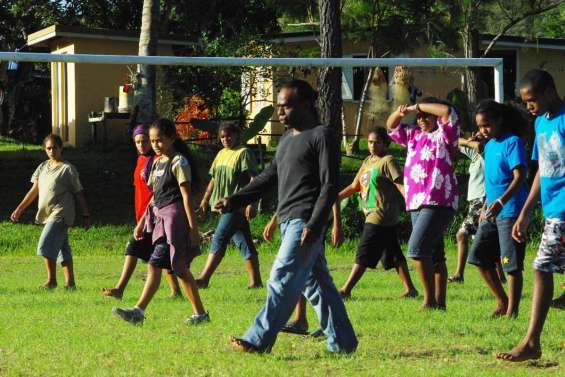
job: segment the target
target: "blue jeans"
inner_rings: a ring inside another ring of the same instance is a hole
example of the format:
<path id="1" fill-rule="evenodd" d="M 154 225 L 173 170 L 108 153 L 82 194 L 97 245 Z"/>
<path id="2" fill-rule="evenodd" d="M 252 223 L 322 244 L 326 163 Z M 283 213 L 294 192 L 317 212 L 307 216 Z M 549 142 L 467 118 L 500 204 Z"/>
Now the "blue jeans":
<path id="1" fill-rule="evenodd" d="M 65 262 L 69 263 L 72 262 L 72 256 L 68 238 L 68 226 L 62 221 L 48 221 L 45 225 L 40 236 L 37 248 L 37 255 L 47 258 L 51 260 L 55 260 L 60 263 Z"/>
<path id="2" fill-rule="evenodd" d="M 446 229 L 454 215 L 454 209 L 443 207 L 423 207 L 415 211 L 410 212 L 412 224 L 412 230 L 408 244 L 408 251 L 407 256 L 414 259 L 431 259 L 433 264 L 436 266 L 445 262 L 445 255 L 443 235 Z"/>
<path id="3" fill-rule="evenodd" d="M 289 319 L 302 292 L 305 297 L 309 300 L 317 315 L 322 329 L 327 338 L 327 349 L 331 352 L 342 352 L 347 353 L 355 351 L 358 342 L 351 324 L 347 315 L 343 301 L 338 292 L 329 273 L 324 253 L 322 233 L 310 243 L 304 246 L 300 246 L 300 239 L 305 223 L 302 219 L 292 219 L 281 223 L 282 243 L 273 265 L 267 287 L 267 295 L 266 304 L 257 315 L 254 322 L 242 338 L 256 347 L 262 352 L 269 352 L 274 344 L 278 333 Z"/>
<path id="4" fill-rule="evenodd" d="M 242 257 L 246 260 L 248 260 L 257 254 L 253 241 L 250 229 L 249 223 L 241 211 L 235 211 L 233 212 L 225 213 L 221 215 L 212 239 L 210 251 L 211 254 L 216 254 L 223 256 L 229 243 L 230 239 L 232 239 L 238 248 Z"/>

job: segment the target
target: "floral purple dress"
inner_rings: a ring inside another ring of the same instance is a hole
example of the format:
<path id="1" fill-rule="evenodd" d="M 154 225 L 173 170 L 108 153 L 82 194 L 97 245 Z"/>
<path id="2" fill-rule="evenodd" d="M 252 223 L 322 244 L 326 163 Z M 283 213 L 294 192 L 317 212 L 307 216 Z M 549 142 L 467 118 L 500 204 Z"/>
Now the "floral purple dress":
<path id="1" fill-rule="evenodd" d="M 429 133 L 424 132 L 415 124 L 410 125 L 401 124 L 394 130 L 389 132 L 389 136 L 397 143 L 407 147 L 407 156 L 404 171 L 404 180 L 406 207 L 408 211 L 418 210 L 423 206 L 437 206 L 457 209 L 458 203 L 458 192 L 453 161 L 458 149 L 459 121 L 457 113 L 451 108 L 448 120 L 444 122 L 439 116 L 437 120 L 437 129 Z"/>

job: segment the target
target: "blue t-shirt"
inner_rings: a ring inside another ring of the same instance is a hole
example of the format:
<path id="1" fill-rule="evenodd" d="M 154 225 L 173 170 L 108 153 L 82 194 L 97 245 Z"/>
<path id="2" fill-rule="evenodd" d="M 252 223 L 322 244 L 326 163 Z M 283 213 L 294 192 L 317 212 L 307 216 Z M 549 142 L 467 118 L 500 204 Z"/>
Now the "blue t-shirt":
<path id="1" fill-rule="evenodd" d="M 536 137 L 533 149 L 532 160 L 538 160 L 540 176 L 541 196 L 542 205 L 545 218 L 554 218 L 565 220 L 565 103 L 556 115 L 548 119 L 547 114 L 542 116 L 538 116 L 535 121 L 535 129 Z"/>
<path id="2" fill-rule="evenodd" d="M 513 169 L 520 166 L 527 167 L 527 162 L 523 143 L 520 138 L 510 133 L 506 133 L 497 139 L 492 139 L 487 142 L 484 149 L 485 169 L 485 186 L 487 207 L 501 197 L 507 189 L 513 179 Z M 507 201 L 497 217 L 517 217 L 522 209 L 528 194 L 525 181 L 508 201 Z"/>

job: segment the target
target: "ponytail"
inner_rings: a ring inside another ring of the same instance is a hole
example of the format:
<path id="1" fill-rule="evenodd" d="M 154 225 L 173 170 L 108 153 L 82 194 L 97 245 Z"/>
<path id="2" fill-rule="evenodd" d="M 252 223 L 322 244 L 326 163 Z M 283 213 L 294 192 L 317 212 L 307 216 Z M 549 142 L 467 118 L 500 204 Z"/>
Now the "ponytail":
<path id="1" fill-rule="evenodd" d="M 488 122 L 496 125 L 506 132 L 509 132 L 521 138 L 528 136 L 528 121 L 522 112 L 513 106 L 499 103 L 491 99 L 487 99 L 480 102 L 477 106 L 474 115 L 481 114 L 486 118 Z"/>

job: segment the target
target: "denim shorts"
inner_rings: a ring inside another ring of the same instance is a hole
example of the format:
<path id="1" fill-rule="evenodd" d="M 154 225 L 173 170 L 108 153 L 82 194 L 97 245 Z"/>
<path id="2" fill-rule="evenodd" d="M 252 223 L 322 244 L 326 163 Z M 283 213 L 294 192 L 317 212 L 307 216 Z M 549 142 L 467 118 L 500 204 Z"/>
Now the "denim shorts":
<path id="1" fill-rule="evenodd" d="M 380 261 L 384 269 L 387 270 L 394 268 L 400 263 L 406 261 L 401 249 L 398 239 L 397 232 L 397 226 L 382 226 L 369 223 L 365 223 L 358 247 L 356 258 L 356 264 L 370 268 L 375 268 Z"/>
<path id="2" fill-rule="evenodd" d="M 415 211 L 410 211 L 412 223 L 412 230 L 408 244 L 408 251 L 407 256 L 414 259 L 431 259 L 434 265 L 438 265 L 445 262 L 445 254 L 443 236 L 446 229 L 453 217 L 455 212 L 452 208 L 444 207 L 423 207 Z"/>
<path id="3" fill-rule="evenodd" d="M 546 219 L 541 242 L 535 259 L 533 263 L 534 269 L 544 272 L 553 273 L 565 273 L 565 220 L 557 219 Z"/>
<path id="4" fill-rule="evenodd" d="M 68 240 L 68 226 L 62 221 L 50 221 L 45 224 L 40 237 L 37 248 L 37 255 L 59 262 L 72 262 L 72 258 L 71 249 Z"/>
<path id="5" fill-rule="evenodd" d="M 257 255 L 257 251 L 253 242 L 249 224 L 242 211 L 235 211 L 222 214 L 219 220 L 211 242 L 210 253 L 223 256 L 230 241 L 230 239 L 234 241 L 239 250 L 242 257 L 247 260 Z"/>
<path id="6" fill-rule="evenodd" d="M 525 256 L 525 250 L 526 244 L 515 241 L 512 237 L 512 228 L 517 218 L 511 217 L 509 218 L 497 218 L 495 222 L 485 220 L 480 223 L 471 247 L 468 259 L 468 263 L 487 269 L 494 269 L 497 261 L 500 260 L 503 269 L 506 273 L 510 273 L 523 270 L 523 264 Z"/>

